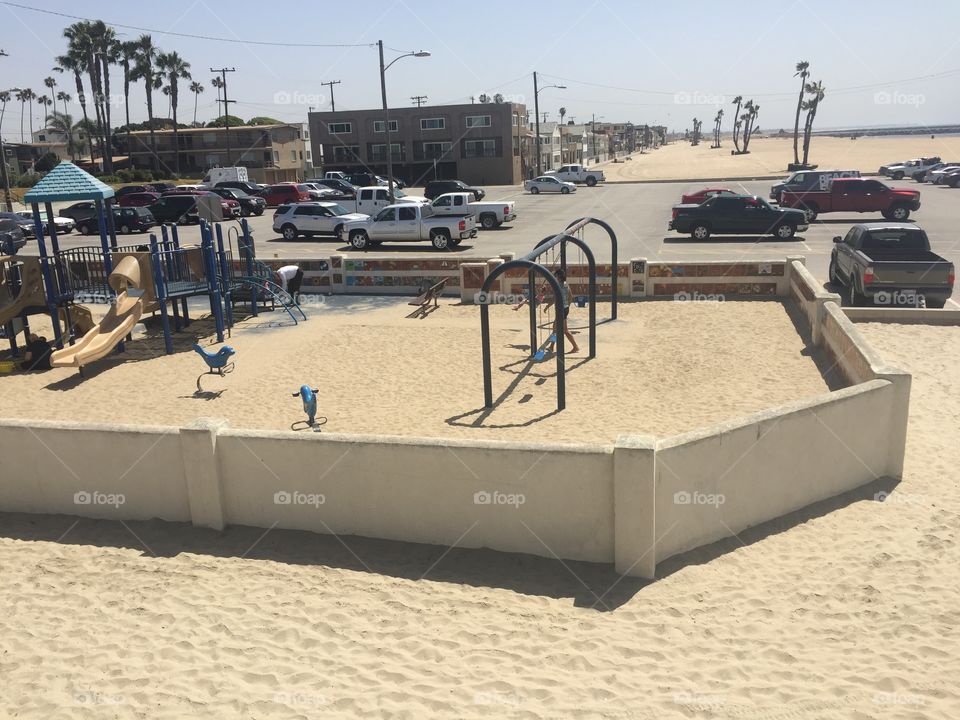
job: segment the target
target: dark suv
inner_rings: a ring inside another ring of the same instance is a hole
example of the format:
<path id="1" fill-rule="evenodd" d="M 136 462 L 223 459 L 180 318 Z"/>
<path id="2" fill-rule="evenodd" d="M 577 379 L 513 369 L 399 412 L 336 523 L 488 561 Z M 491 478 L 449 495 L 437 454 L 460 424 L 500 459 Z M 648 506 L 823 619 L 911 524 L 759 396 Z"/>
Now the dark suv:
<path id="1" fill-rule="evenodd" d="M 158 223 L 190 224 L 199 222 L 199 213 L 197 207 L 197 196 L 190 194 L 174 194 L 161 196 L 157 202 L 148 208 Z"/>
<path id="2" fill-rule="evenodd" d="M 157 223 L 154 216 L 147 207 L 113 207 L 113 214 L 114 228 L 118 234 L 127 234 L 136 232 L 142 233 L 147 231 Z M 80 220 L 77 224 L 78 231 L 84 235 L 99 234 L 100 230 L 98 217 L 94 215 Z"/>
<path id="3" fill-rule="evenodd" d="M 252 215 L 259 216 L 264 213 L 266 206 L 266 202 L 263 197 L 253 196 L 239 189 L 224 187 L 216 187 L 211 191 L 223 198 L 237 201 L 240 205 L 242 215 L 246 217 Z"/>
<path id="4" fill-rule="evenodd" d="M 0 218 L 0 254 L 14 254 L 26 245 L 25 236 L 20 226 L 16 221 L 6 218 Z"/>
<path id="5" fill-rule="evenodd" d="M 485 191 L 479 188 L 469 186 L 458 180 L 436 180 L 427 182 L 424 193 L 425 198 L 432 200 L 441 195 L 446 193 L 457 192 L 465 192 L 472 193 L 477 201 L 482 200 L 485 195 Z"/>
<path id="6" fill-rule="evenodd" d="M 216 184 L 214 189 L 225 188 L 238 190 L 254 197 L 262 197 L 264 189 L 255 183 L 248 181 L 223 181 Z"/>

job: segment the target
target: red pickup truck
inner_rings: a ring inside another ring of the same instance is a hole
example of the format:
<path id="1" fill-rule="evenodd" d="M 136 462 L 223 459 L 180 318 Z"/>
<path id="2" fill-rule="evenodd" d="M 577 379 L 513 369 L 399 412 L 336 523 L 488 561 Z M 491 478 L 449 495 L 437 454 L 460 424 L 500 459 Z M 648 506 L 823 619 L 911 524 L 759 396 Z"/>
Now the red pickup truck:
<path id="1" fill-rule="evenodd" d="M 825 191 L 783 191 L 780 202 L 780 206 L 804 210 L 808 222 L 812 222 L 820 213 L 835 212 L 880 212 L 887 220 L 905 221 L 912 211 L 918 210 L 920 206 L 920 193 L 912 190 L 892 188 L 877 180 L 862 178 L 836 178 Z"/>

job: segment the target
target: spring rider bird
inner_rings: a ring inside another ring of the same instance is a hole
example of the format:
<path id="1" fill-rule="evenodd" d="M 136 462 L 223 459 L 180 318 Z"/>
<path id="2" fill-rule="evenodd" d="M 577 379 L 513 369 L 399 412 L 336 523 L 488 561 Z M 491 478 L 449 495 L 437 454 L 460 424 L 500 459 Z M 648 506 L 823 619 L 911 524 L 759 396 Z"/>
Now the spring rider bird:
<path id="1" fill-rule="evenodd" d="M 202 358 L 208 367 L 208 371 L 197 377 L 197 393 L 202 392 L 201 383 L 202 377 L 207 374 L 223 376 L 233 370 L 235 364 L 230 358 L 237 353 L 231 346 L 224 346 L 215 353 L 211 353 L 207 351 L 198 344 L 194 344 L 193 348 Z"/>
<path id="2" fill-rule="evenodd" d="M 316 394 L 320 390 L 311 388 L 309 385 L 302 385 L 298 391 L 292 394 L 293 398 L 298 396 L 302 399 L 304 413 L 307 415 L 307 426 L 314 429 L 315 431 L 319 431 L 319 426 L 326 422 L 326 418 L 321 418 L 321 422 L 318 422 L 316 417 L 317 411 L 317 399 Z M 298 424 L 294 422 L 294 426 Z"/>

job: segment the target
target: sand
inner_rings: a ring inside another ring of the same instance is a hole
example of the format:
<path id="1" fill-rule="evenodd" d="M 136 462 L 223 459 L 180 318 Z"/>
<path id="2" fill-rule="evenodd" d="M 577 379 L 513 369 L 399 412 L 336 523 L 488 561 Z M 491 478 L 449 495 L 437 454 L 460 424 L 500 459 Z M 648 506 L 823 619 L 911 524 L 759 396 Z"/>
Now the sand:
<path id="1" fill-rule="evenodd" d="M 749 720 L 914 718 L 952 720 L 960 715 L 958 495 L 960 396 L 960 328 L 862 324 L 865 335 L 889 359 L 914 374 L 905 475 L 899 484 L 882 482 L 663 563 L 654 583 L 617 578 L 608 567 L 493 553 L 245 528 L 219 533 L 164 523 L 107 523 L 48 516 L 0 515 L 0 716 L 24 718 L 141 718 L 153 720 L 200 718 L 733 718 Z"/>
<path id="2" fill-rule="evenodd" d="M 496 409 L 484 413 L 479 308 L 447 299 L 425 319 L 408 319 L 408 298 L 331 298 L 320 305 L 309 305 L 310 320 L 295 327 L 276 311 L 238 323 L 229 342 L 236 350 L 236 370 L 230 376 L 203 378 L 204 395 L 195 395 L 195 381 L 206 366 L 190 348 L 194 334 L 211 332 L 210 322 L 198 323 L 177 337 L 177 354 L 164 356 L 157 324 L 150 325 L 150 336 L 127 344 L 128 352 L 90 367 L 84 379 L 73 369 L 0 377 L 8 401 L 2 414 L 7 417 L 182 426 L 201 416 L 225 417 L 233 427 L 285 430 L 304 417 L 299 399 L 290 396 L 304 383 L 319 389 L 320 415 L 329 418 L 324 430 L 348 433 L 498 439 L 613 442 L 620 433 L 674 434 L 796 399 L 818 395 L 829 389 L 785 307 L 781 302 L 669 302 L 621 303 L 619 321 L 598 326 L 598 358 L 585 363 L 587 328 L 575 330 L 582 352 L 568 356 L 567 411 L 556 414 L 555 362 L 530 363 L 528 356 L 529 335 L 526 314 L 502 305 L 491 310 Z M 571 326 L 585 326 L 588 311 L 573 308 Z M 609 305 L 601 305 L 597 317 L 609 317 Z"/>
<path id="3" fill-rule="evenodd" d="M 733 142 L 724 137 L 721 149 L 710 149 L 711 138 L 695 147 L 684 141 L 677 141 L 644 154 L 635 153 L 629 162 L 604 164 L 603 169 L 608 182 L 618 181 L 760 177 L 787 175 L 787 164 L 793 161 L 792 134 L 789 138 L 765 137 L 751 140 L 749 154 L 732 156 Z M 815 137 L 812 141 L 809 161 L 823 169 L 857 169 L 864 173 L 876 173 L 881 165 L 922 156 L 940 156 L 946 161 L 960 160 L 960 137 L 905 136 L 861 137 L 857 139 L 826 137 Z"/>

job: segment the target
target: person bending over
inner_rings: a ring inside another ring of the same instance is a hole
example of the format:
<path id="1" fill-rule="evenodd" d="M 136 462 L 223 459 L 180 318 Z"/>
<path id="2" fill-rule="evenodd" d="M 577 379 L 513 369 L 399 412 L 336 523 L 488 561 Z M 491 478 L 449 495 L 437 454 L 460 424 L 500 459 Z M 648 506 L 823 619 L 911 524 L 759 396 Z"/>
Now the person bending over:
<path id="1" fill-rule="evenodd" d="M 20 364 L 20 368 L 25 371 L 39 371 L 51 369 L 50 358 L 52 350 L 49 343 L 46 338 L 35 334 L 31 333 L 28 339 L 28 343 L 24 355 L 24 359 Z"/>

